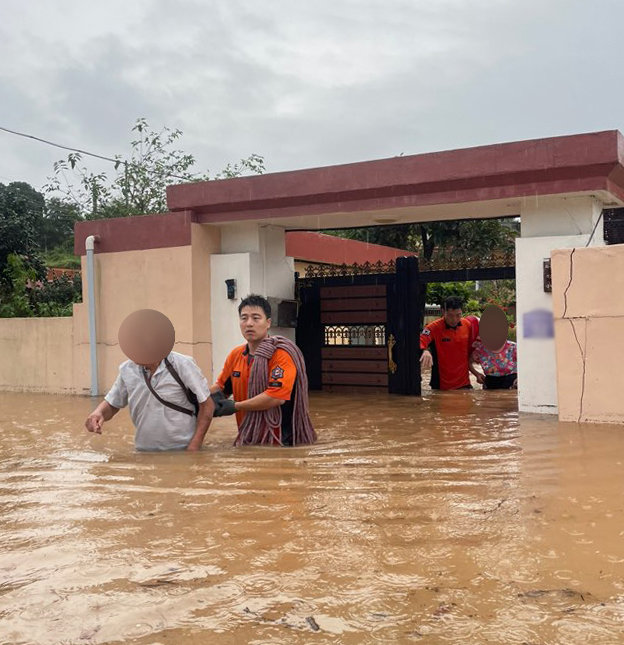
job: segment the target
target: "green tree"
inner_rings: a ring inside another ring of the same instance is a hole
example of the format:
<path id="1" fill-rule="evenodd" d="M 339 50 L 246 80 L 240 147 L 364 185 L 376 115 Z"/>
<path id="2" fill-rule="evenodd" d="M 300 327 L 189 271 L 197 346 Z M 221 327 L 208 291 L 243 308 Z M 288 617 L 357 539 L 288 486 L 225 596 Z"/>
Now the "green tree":
<path id="1" fill-rule="evenodd" d="M 41 223 L 35 233 L 35 242 L 44 254 L 60 246 L 66 249 L 69 243 L 73 246 L 74 223 L 83 219 L 79 208 L 76 204 L 54 197 L 46 199 Z"/>
<path id="2" fill-rule="evenodd" d="M 464 303 L 464 310 L 470 304 L 469 308 L 473 309 L 473 303 L 478 304 L 476 302 L 478 297 L 475 282 L 467 282 L 427 283 L 427 292 L 426 299 L 427 303 L 442 306 L 446 298 L 454 296 L 462 299 Z"/>
<path id="3" fill-rule="evenodd" d="M 0 316 L 33 316 L 33 310 L 28 298 L 27 287 L 45 276 L 45 267 L 36 254 L 37 246 L 36 237 L 42 221 L 45 204 L 44 196 L 26 182 L 14 182 L 7 185 L 0 184 Z"/>
<path id="4" fill-rule="evenodd" d="M 24 259 L 15 253 L 9 253 L 6 259 L 6 265 L 3 271 L 3 280 L 0 286 L 0 317 L 30 317 L 34 315 L 34 311 L 28 296 L 28 286 L 36 280 L 36 271 L 28 265 Z"/>
<path id="5" fill-rule="evenodd" d="M 486 219 L 482 220 L 468 220 L 449 222 L 438 222 L 419 226 L 425 231 L 429 253 L 422 253 L 426 260 L 432 259 L 433 251 L 436 247 L 442 252 L 451 252 L 453 257 L 459 262 L 470 258 L 486 256 L 494 252 L 513 253 L 515 246 L 515 238 L 519 231 L 513 220 L 501 219 Z"/>
<path id="6" fill-rule="evenodd" d="M 417 251 L 419 247 L 417 225 L 411 224 L 400 224 L 402 225 L 382 226 L 334 230 L 326 230 L 325 233 L 348 239 L 350 239 L 397 248 L 409 251 Z"/>
<path id="7" fill-rule="evenodd" d="M 211 177 L 206 173 L 192 173 L 195 162 L 194 156 L 177 149 L 176 145 L 182 134 L 181 130 L 164 127 L 160 132 L 152 130 L 145 118 L 139 118 L 132 129 L 133 137 L 130 143 L 130 152 L 128 156 L 115 155 L 114 174 L 103 172 L 95 173 L 83 164 L 83 154 L 76 152 L 70 153 L 67 158 L 54 163 L 54 173 L 45 188 L 47 194 L 62 194 L 64 198 L 72 200 L 87 219 L 161 213 L 167 212 L 166 187 L 171 184 L 234 177 L 249 173 L 264 173 L 264 161 L 261 156 L 254 154 L 233 164 L 228 164 L 225 169 Z M 66 180 L 67 174 L 73 174 L 77 182 L 76 186 Z"/>
<path id="8" fill-rule="evenodd" d="M 8 185 L 0 184 L 0 317 L 44 315 L 71 315 L 71 303 L 80 301 L 81 289 L 78 282 L 64 277 L 49 283 L 45 280 L 46 268 L 39 255 L 40 246 L 56 244 L 64 245 L 69 254 L 69 245 L 73 243 L 73 222 L 80 217 L 75 207 L 56 200 L 45 200 L 43 195 L 25 182 L 14 182 Z"/>
<path id="9" fill-rule="evenodd" d="M 470 257 L 486 255 L 495 251 L 512 252 L 514 248 L 514 240 L 518 233 L 518 227 L 514 220 L 506 219 L 488 219 L 486 220 L 463 220 L 371 227 L 355 229 L 329 230 L 324 232 L 342 237 L 399 248 L 407 251 L 418 252 L 420 257 L 427 261 L 431 260 L 436 250 L 442 254 L 451 254 L 458 264 Z"/>
<path id="10" fill-rule="evenodd" d="M 0 183 L 0 279 L 11 282 L 10 276 L 5 274 L 9 255 L 14 254 L 26 258 L 26 263 L 37 271 L 38 277 L 42 277 L 43 267 L 36 257 L 35 252 L 37 248 L 37 232 L 42 224 L 45 207 L 45 201 L 43 195 L 25 182 L 14 182 L 6 185 Z"/>
<path id="11" fill-rule="evenodd" d="M 62 243 L 48 251 L 41 254 L 41 258 L 47 267 L 64 268 L 77 270 L 81 270 L 81 259 L 74 254 L 73 243 L 73 235 L 72 238 Z"/>
<path id="12" fill-rule="evenodd" d="M 74 223 L 83 220 L 79 207 L 74 203 L 54 197 L 49 197 L 46 201 L 42 225 L 37 232 L 36 240 L 40 250 L 40 255 L 46 266 L 80 269 L 80 258 L 74 255 L 73 243 L 74 237 Z"/>

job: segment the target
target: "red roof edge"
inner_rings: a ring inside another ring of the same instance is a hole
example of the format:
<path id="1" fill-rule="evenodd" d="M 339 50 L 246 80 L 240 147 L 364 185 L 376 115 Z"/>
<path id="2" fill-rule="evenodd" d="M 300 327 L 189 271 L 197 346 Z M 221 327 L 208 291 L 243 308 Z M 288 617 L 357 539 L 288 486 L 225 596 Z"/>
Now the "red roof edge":
<path id="1" fill-rule="evenodd" d="M 385 263 L 403 256 L 414 256 L 418 254 L 406 250 L 314 232 L 300 231 L 286 232 L 286 255 L 293 257 L 298 260 L 330 264 L 362 264 L 366 262 L 381 262 Z"/>

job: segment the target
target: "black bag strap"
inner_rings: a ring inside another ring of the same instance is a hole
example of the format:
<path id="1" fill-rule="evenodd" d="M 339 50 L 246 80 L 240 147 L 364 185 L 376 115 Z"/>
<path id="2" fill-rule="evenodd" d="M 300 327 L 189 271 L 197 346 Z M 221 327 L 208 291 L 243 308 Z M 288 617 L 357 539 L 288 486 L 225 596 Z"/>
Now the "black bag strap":
<path id="1" fill-rule="evenodd" d="M 147 371 L 144 367 L 142 371 L 143 373 L 144 379 L 147 386 L 150 391 L 159 402 L 168 407 L 182 413 L 187 414 L 191 416 L 195 416 L 194 412 L 190 410 L 176 404 L 169 402 L 165 400 L 160 397 L 152 386 L 150 380 L 147 375 Z"/>
<path id="2" fill-rule="evenodd" d="M 166 358 L 164 358 L 165 364 L 172 377 L 173 377 L 183 390 L 186 396 L 188 401 L 193 405 L 195 411 L 194 413 L 196 417 L 199 412 L 199 403 L 196 394 L 189 388 L 185 384 L 182 380 L 178 373 L 175 369 L 172 363 Z"/>

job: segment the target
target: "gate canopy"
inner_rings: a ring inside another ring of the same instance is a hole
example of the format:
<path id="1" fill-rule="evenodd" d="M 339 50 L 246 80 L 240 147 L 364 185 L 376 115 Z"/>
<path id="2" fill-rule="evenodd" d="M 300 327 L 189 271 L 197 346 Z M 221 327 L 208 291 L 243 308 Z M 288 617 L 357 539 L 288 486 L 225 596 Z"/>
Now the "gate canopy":
<path id="1" fill-rule="evenodd" d="M 168 206 L 171 211 L 189 214 L 198 223 L 218 223 L 256 221 L 288 228 L 320 229 L 440 220 L 511 216 L 519 215 L 523 200 L 551 195 L 594 195 L 606 205 L 624 206 L 624 139 L 618 130 L 508 143 L 279 173 L 171 186 L 167 189 Z"/>

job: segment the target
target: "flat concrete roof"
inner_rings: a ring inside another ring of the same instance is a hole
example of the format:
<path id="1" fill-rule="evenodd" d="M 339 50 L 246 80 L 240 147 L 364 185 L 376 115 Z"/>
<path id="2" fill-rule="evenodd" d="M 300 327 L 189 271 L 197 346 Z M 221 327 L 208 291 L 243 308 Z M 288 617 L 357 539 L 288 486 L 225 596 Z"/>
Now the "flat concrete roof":
<path id="1" fill-rule="evenodd" d="M 258 220 L 288 228 L 316 229 L 452 219 L 511 216 L 519 214 L 523 200 L 551 195 L 571 195 L 594 194 L 605 203 L 615 206 L 624 205 L 624 141 L 618 130 L 531 140 L 309 169 L 214 181 L 175 185 L 167 188 L 168 207 L 171 211 L 192 213 L 193 221 L 218 224 Z"/>
<path id="2" fill-rule="evenodd" d="M 593 195 L 609 207 L 624 207 L 624 139 L 618 130 L 606 131 L 501 144 L 247 177 L 170 186 L 167 190 L 169 214 L 78 222 L 75 227 L 75 254 L 83 255 L 85 238 L 92 233 L 100 235 L 97 253 L 185 245 L 191 243 L 191 223 L 226 225 L 257 221 L 290 229 L 328 229 L 369 226 L 385 224 L 512 216 L 518 215 L 527 201 L 539 199 L 541 203 L 550 196 Z"/>

